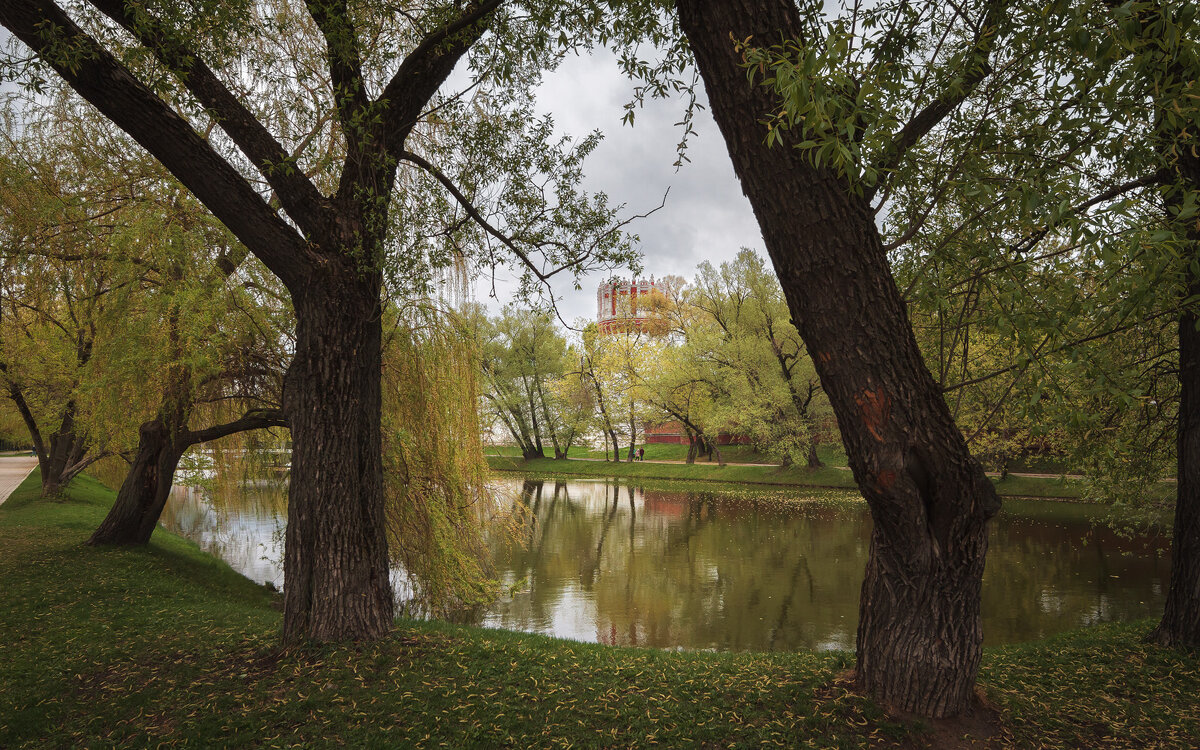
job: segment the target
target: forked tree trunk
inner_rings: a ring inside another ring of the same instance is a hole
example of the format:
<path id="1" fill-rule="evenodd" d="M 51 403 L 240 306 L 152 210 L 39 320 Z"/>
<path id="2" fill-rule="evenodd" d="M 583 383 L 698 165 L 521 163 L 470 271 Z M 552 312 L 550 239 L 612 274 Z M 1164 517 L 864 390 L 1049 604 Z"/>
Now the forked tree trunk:
<path id="1" fill-rule="evenodd" d="M 168 403 L 154 420 L 141 425 L 138 451 L 110 512 L 88 541 L 89 545 L 135 545 L 149 542 L 173 487 L 173 476 L 183 453 L 193 445 L 248 430 L 283 425 L 282 415 L 277 410 L 259 409 L 248 412 L 238 420 L 197 431 L 188 431 L 187 422 L 192 406 L 179 396 L 186 391 L 186 380 L 180 380 Z"/>
<path id="2" fill-rule="evenodd" d="M 392 627 L 393 608 L 384 520 L 381 429 L 381 275 L 329 270 L 321 281 L 292 292 L 297 324 L 296 352 L 284 382 L 284 410 L 292 427 L 293 449 L 285 550 L 285 603 L 283 634 L 284 642 L 379 639 L 387 635 Z"/>
<path id="3" fill-rule="evenodd" d="M 697 59 L 712 108 L 744 190 L 754 210 L 793 317 L 815 363 L 838 420 L 854 476 L 871 509 L 874 525 L 860 605 L 856 673 L 860 688 L 890 707 L 932 717 L 952 716 L 969 706 L 981 654 L 980 587 L 987 544 L 987 523 L 1000 503 L 981 466 L 972 458 L 919 351 L 888 264 L 870 207 L 833 174 L 814 169 L 800 153 L 785 144 L 768 149 L 762 119 L 778 108 L 770 92 L 750 84 L 733 47 L 733 38 L 768 45 L 801 35 L 800 20 L 792 0 L 677 0 L 680 22 Z"/>
<path id="4" fill-rule="evenodd" d="M 146 544 L 155 529 L 173 485 L 173 476 L 183 452 L 176 444 L 167 425 L 160 418 L 141 424 L 138 450 L 130 469 L 120 488 L 112 509 L 88 541 L 88 545 L 127 545 Z"/>
<path id="5" fill-rule="evenodd" d="M 78 433 L 75 418 L 75 405 L 72 400 L 64 410 L 59 428 L 51 436 L 48 444 L 38 454 L 42 488 L 41 497 L 51 497 L 57 495 L 74 477 L 78 472 L 86 452 L 86 439 Z"/>

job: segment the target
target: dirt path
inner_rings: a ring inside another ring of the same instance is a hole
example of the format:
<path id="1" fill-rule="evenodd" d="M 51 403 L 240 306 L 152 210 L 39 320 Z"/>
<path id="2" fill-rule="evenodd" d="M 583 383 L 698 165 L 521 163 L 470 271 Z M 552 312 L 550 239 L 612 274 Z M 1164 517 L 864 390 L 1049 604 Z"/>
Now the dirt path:
<path id="1" fill-rule="evenodd" d="M 2 456 L 0 460 L 0 505 L 4 502 L 38 464 L 37 458 L 32 456 Z"/>

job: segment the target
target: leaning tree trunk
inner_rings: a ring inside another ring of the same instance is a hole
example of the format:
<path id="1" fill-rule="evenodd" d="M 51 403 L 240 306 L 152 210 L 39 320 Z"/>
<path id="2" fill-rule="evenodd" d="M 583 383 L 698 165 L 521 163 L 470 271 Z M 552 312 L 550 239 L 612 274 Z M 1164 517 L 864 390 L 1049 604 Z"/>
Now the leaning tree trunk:
<path id="1" fill-rule="evenodd" d="M 283 636 L 285 642 L 377 639 L 389 634 L 393 619 L 393 596 L 390 584 L 384 513 L 381 430 L 381 275 L 329 268 L 321 282 L 292 291 L 297 324 L 296 353 L 284 380 L 284 409 L 291 426 L 293 446 L 285 552 L 285 602 Z"/>
<path id="2" fill-rule="evenodd" d="M 712 108 L 744 190 L 754 210 L 793 317 L 813 359 L 837 417 L 855 479 L 871 509 L 874 525 L 860 605 L 856 674 L 861 689 L 893 708 L 933 717 L 954 715 L 969 705 L 981 655 L 980 588 L 987 545 L 987 522 L 1000 503 L 981 466 L 972 458 L 919 351 L 885 256 L 870 207 L 833 174 L 813 168 L 799 152 L 786 146 L 767 148 L 762 119 L 778 108 L 767 90 L 749 83 L 731 41 L 752 38 L 763 46 L 801 36 L 800 20 L 792 0 L 677 0 L 680 22 L 695 55 Z"/>
<path id="3" fill-rule="evenodd" d="M 161 417 L 141 425 L 138 450 L 128 473 L 120 488 L 112 509 L 87 542 L 91 545 L 132 545 L 148 543 L 160 517 L 171 490 L 174 475 L 183 451 L 172 438 L 171 431 Z"/>

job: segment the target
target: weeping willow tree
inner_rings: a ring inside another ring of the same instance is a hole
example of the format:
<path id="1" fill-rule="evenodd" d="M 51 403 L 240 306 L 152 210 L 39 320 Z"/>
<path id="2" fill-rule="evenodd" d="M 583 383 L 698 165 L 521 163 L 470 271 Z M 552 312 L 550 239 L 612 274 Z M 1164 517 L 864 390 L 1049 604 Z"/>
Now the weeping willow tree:
<path id="1" fill-rule="evenodd" d="M 388 315 L 390 333 L 383 348 L 383 443 L 387 530 L 393 565 L 399 565 L 407 585 L 398 586 L 407 602 L 401 605 L 411 613 L 444 616 L 489 601 L 495 589 L 484 543 L 484 523 L 494 518 L 497 509 L 486 486 L 487 468 L 482 449 L 478 401 L 478 347 L 461 319 L 426 301 L 393 308 Z"/>

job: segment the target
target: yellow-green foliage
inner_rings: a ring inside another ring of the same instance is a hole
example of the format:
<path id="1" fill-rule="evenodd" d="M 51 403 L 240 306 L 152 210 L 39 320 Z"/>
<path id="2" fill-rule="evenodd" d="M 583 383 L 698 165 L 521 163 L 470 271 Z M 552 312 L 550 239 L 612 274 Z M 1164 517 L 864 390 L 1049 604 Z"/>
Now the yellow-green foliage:
<path id="1" fill-rule="evenodd" d="M 414 305 L 390 312 L 384 347 L 383 398 L 383 448 L 390 549 L 409 577 L 415 609 L 440 615 L 487 600 L 494 588 L 488 572 L 481 523 L 495 509 L 486 487 L 487 467 L 481 446 L 477 387 L 478 355 L 472 339 L 454 316 L 426 305 Z"/>

